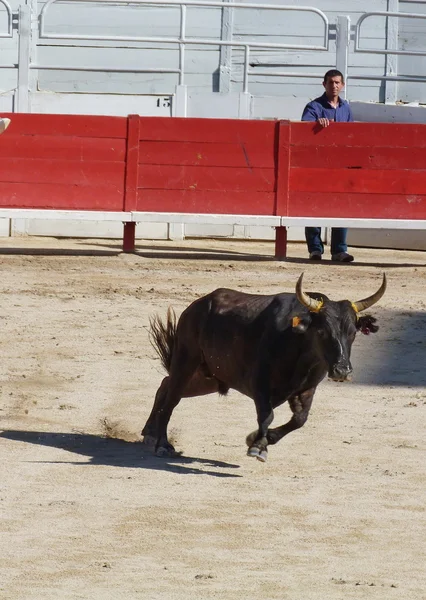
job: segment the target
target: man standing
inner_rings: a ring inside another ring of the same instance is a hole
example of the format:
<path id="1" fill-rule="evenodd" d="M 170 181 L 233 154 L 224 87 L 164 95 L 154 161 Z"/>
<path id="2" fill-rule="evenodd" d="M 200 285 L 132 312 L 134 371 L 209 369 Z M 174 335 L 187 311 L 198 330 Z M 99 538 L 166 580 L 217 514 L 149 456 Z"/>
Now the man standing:
<path id="1" fill-rule="evenodd" d="M 318 126 L 322 128 L 330 126 L 330 122 L 353 122 L 353 116 L 349 105 L 347 101 L 340 98 L 339 95 L 345 84 L 343 74 L 339 71 L 335 69 L 326 72 L 324 76 L 323 84 L 325 91 L 323 95 L 308 103 L 305 107 L 302 116 L 302 121 L 306 121 L 317 122 Z M 347 233 L 347 228 L 332 228 L 331 243 L 331 253 L 333 261 L 346 262 L 352 262 L 355 258 L 350 254 L 348 254 L 346 241 Z M 310 260 L 321 260 L 324 249 L 323 243 L 321 237 L 321 228 L 317 227 L 308 227 L 304 229 L 308 248 Z"/>

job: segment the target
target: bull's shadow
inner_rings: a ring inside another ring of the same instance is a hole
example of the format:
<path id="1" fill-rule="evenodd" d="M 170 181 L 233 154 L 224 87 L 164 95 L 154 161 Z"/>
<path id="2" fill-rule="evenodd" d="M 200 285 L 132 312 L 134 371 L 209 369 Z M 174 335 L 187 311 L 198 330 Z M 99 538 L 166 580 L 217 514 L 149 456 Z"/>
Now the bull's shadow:
<path id="1" fill-rule="evenodd" d="M 11 430 L 3 430 L 0 434 L 1 438 L 42 446 L 58 448 L 76 454 L 89 457 L 89 462 L 85 463 L 69 461 L 54 461 L 81 466 L 90 465 L 96 465 L 166 471 L 181 474 L 192 474 L 207 475 L 221 478 L 242 477 L 237 474 L 211 470 L 211 468 L 224 469 L 238 469 L 239 465 L 220 461 L 184 456 L 179 456 L 171 458 L 158 458 L 140 442 L 129 442 L 124 440 L 107 438 L 100 436 L 88 434 Z"/>

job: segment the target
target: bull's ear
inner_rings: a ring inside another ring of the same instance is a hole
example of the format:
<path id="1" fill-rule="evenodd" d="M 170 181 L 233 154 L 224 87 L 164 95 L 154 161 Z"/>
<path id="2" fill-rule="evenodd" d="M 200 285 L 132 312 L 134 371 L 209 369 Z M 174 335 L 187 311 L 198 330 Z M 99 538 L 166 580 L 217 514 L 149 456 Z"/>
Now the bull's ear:
<path id="1" fill-rule="evenodd" d="M 292 330 L 297 333 L 304 333 L 307 329 L 311 323 L 311 319 L 310 315 L 305 315 L 301 316 L 295 315 L 294 317 L 293 315 L 291 322 L 292 326 Z"/>
<path id="2" fill-rule="evenodd" d="M 376 318 L 370 315 L 359 316 L 357 320 L 356 327 L 360 332 L 366 335 L 378 332 L 379 326 L 375 324 L 378 320 Z"/>

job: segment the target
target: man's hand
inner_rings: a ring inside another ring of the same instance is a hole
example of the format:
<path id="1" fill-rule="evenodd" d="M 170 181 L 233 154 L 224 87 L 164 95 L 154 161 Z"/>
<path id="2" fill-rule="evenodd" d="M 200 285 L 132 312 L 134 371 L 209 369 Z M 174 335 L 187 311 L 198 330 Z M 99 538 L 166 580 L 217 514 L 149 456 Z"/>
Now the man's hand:
<path id="1" fill-rule="evenodd" d="M 330 120 L 327 118 L 321 118 L 317 120 L 317 124 L 322 128 L 328 127 L 330 124 Z"/>
<path id="2" fill-rule="evenodd" d="M 0 116 L 0 134 L 4 132 L 7 128 L 9 125 L 11 121 L 9 118 L 3 117 L 2 119 Z"/>

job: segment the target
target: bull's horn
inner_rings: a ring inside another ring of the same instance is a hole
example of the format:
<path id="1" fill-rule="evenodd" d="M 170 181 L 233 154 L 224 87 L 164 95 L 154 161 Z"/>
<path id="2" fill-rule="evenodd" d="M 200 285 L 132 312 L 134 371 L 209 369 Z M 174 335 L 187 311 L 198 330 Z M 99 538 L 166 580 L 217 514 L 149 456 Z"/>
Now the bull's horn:
<path id="1" fill-rule="evenodd" d="M 356 312 L 360 312 L 367 309 L 379 301 L 385 292 L 387 286 L 387 282 L 385 273 L 383 273 L 383 280 L 381 285 L 379 289 L 371 296 L 359 301 L 351 303 L 353 306 Z"/>
<path id="2" fill-rule="evenodd" d="M 302 286 L 303 272 L 299 278 L 296 285 L 296 296 L 300 303 L 307 308 L 312 312 L 319 312 L 319 311 L 323 305 L 323 300 L 317 300 L 312 298 L 302 290 Z"/>

